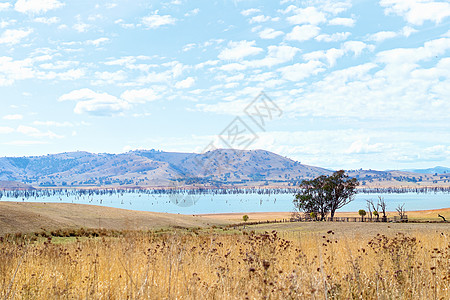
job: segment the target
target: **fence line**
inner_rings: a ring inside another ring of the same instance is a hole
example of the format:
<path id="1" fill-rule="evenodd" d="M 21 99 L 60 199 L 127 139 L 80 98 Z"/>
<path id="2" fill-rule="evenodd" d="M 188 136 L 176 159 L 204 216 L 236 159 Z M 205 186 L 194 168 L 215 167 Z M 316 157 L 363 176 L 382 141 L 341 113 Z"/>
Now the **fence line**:
<path id="1" fill-rule="evenodd" d="M 375 218 L 363 217 L 365 218 L 359 217 L 336 217 L 332 218 L 328 217 L 323 221 L 332 222 L 391 222 L 408 222 L 408 218 L 405 214 L 401 219 L 400 216 L 389 217 L 383 218 L 384 217 Z M 233 227 L 235 228 L 239 226 L 246 226 L 264 224 L 284 223 L 307 222 L 321 222 L 320 219 L 313 219 L 310 217 L 297 217 L 295 218 L 275 220 L 267 220 L 248 222 L 244 222 L 236 224 L 229 225 L 226 227 Z"/>

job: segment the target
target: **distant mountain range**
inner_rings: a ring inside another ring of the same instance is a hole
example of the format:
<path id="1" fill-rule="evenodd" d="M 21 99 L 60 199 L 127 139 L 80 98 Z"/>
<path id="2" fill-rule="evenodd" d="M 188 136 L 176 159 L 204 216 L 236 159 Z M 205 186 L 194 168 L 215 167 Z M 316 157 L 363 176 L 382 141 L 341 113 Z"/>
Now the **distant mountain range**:
<path id="1" fill-rule="evenodd" d="M 1 181 L 8 181 L 10 187 L 12 181 L 36 187 L 193 187 L 252 187 L 261 186 L 280 187 L 297 186 L 303 180 L 331 174 L 332 170 L 307 165 L 265 150 L 247 150 L 219 149 L 202 154 L 169 152 L 150 150 L 133 151 L 121 154 L 97 154 L 85 152 L 73 152 L 42 156 L 22 157 L 0 157 L 0 188 L 5 186 Z M 436 172 L 423 172 L 356 170 L 348 170 L 349 175 L 358 178 L 362 186 L 372 187 L 432 185 L 450 185 L 450 173 L 446 175 L 447 168 L 441 168 L 443 174 L 435 175 Z"/>
<path id="2" fill-rule="evenodd" d="M 424 174 L 445 174 L 450 173 L 450 168 L 439 166 L 437 166 L 433 168 L 423 169 L 414 169 L 404 170 L 404 171 L 417 173 Z"/>

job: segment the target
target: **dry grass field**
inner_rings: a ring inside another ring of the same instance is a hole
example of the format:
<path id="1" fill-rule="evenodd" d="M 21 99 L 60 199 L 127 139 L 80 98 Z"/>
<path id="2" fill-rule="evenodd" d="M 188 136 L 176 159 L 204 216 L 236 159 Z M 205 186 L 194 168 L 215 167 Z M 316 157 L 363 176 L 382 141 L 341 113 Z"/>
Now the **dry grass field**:
<path id="1" fill-rule="evenodd" d="M 11 226 L 0 234 L 0 299 L 450 299 L 450 223 L 359 223 L 315 222 L 262 224 L 233 229 L 224 225 L 242 220 L 242 214 L 230 216 L 187 216 L 139 212 L 86 205 L 19 203 L 0 203 L 0 226 Z M 280 218 L 279 213 L 261 215 L 261 219 Z M 250 218 L 256 219 L 258 215 L 250 214 Z"/>
<path id="2" fill-rule="evenodd" d="M 320 230 L 284 228 L 279 232 L 264 233 L 256 225 L 257 233 L 253 232 L 253 227 L 238 232 L 221 229 L 200 229 L 161 231 L 139 231 L 121 232 L 101 230 L 77 231 L 78 237 L 64 240 L 46 235 L 10 235 L 3 237 L 0 246 L 0 298 L 5 299 L 232 299 L 450 299 L 450 231 L 446 224 L 430 224 L 435 227 L 427 227 L 422 224 L 380 224 L 385 226 L 368 231 L 372 223 L 354 229 L 355 223 L 337 224 L 341 227 L 320 223 Z M 74 234 L 69 231 L 61 231 L 53 234 Z M 396 227 L 404 225 L 417 227 Z"/>
<path id="3" fill-rule="evenodd" d="M 11 202 L 0 202 L 0 235 L 7 233 L 26 232 L 35 232 L 43 230 L 41 229 L 49 230 L 69 228 L 101 228 L 117 230 L 139 230 L 154 229 L 177 226 L 186 227 L 202 227 L 216 225 L 222 225 L 230 223 L 230 221 L 223 220 L 183 215 L 136 211 L 120 209 L 92 205 L 57 203 L 33 203 Z"/>
<path id="4" fill-rule="evenodd" d="M 230 221 L 236 223 L 242 222 L 242 215 L 247 214 L 249 217 L 249 222 L 254 221 L 263 221 L 270 220 L 268 221 L 287 219 L 291 217 L 292 212 L 255 212 L 251 213 L 232 213 L 212 214 L 201 214 L 196 216 L 211 218 L 209 219 L 214 220 Z M 443 215 L 450 222 L 450 208 L 445 208 L 443 209 L 428 210 L 416 211 L 407 211 L 408 218 L 414 221 L 434 221 L 439 222 L 443 220 L 437 216 L 439 214 Z M 335 217 L 359 217 L 358 212 L 337 212 Z M 392 211 L 387 213 L 388 217 L 398 216 L 397 212 Z"/>

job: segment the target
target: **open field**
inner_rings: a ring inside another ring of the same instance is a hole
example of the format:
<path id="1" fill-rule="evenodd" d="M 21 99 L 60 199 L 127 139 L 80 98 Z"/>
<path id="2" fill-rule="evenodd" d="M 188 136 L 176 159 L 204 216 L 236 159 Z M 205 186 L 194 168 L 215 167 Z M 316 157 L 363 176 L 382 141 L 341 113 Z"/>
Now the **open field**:
<path id="1" fill-rule="evenodd" d="M 249 216 L 249 222 L 256 221 L 264 221 L 269 220 L 269 221 L 286 219 L 290 219 L 292 212 L 254 212 L 252 213 L 234 213 L 212 214 L 200 214 L 195 216 L 200 216 L 204 217 L 211 218 L 211 220 L 216 220 L 231 221 L 235 223 L 239 223 L 242 222 L 242 216 L 246 214 Z M 407 211 L 408 218 L 412 220 L 435 221 L 442 221 L 442 219 L 438 217 L 438 213 L 442 215 L 450 222 L 450 208 L 446 208 L 442 209 L 429 210 L 417 211 Z M 358 212 L 337 212 L 335 216 L 338 217 L 359 217 Z M 387 212 L 388 217 L 396 216 L 399 214 L 396 212 Z"/>
<path id="2" fill-rule="evenodd" d="M 155 229 L 165 227 L 177 226 L 188 227 L 202 227 L 216 225 L 222 225 L 230 223 L 229 221 L 183 215 L 148 212 L 136 211 L 91 205 L 55 203 L 31 203 L 9 202 L 0 202 L 0 236 L 6 233 L 27 232 L 37 232 L 43 229 L 48 230 L 85 227 L 86 228 L 101 228 L 119 230 L 136 230 Z"/>
<path id="3" fill-rule="evenodd" d="M 391 224 L 388 232 L 384 235 L 385 228 L 379 227 L 369 232 L 370 224 L 355 228 L 355 223 L 347 223 L 335 228 L 332 224 L 318 224 L 322 228 L 317 231 L 307 228 L 299 235 L 295 230 L 283 228 L 281 233 L 252 233 L 251 229 L 236 233 L 209 229 L 175 230 L 165 233 L 139 231 L 86 239 L 78 239 L 57 245 L 50 236 L 44 243 L 11 236 L 0 244 L 0 298 L 67 299 L 238 299 L 450 299 L 450 233 L 446 224 L 431 224 L 440 227 L 422 227 L 430 224 L 413 224 L 421 227 L 403 227 L 408 224 Z M 323 232 L 327 225 L 329 231 Z"/>
<path id="4" fill-rule="evenodd" d="M 291 212 L 245 213 L 215 214 L 195 215 L 196 216 L 136 211 L 91 205 L 56 203 L 34 203 L 12 202 L 0 202 L 0 234 L 22 232 L 38 232 L 44 229 L 49 230 L 71 228 L 100 228 L 116 230 L 141 230 L 154 229 L 177 226 L 186 227 L 198 227 L 219 226 L 242 222 L 242 216 L 246 213 L 250 217 L 249 222 L 258 221 L 290 219 Z M 450 220 L 450 208 L 446 209 L 408 212 L 408 216 L 411 220 L 442 221 L 436 216 L 440 214 Z M 358 217 L 356 213 L 344 213 L 337 213 L 337 217 Z M 311 223 L 304 226 L 322 226 L 317 223 Z M 393 216 L 397 214 L 390 211 L 389 216 Z M 384 224 L 374 224 L 375 228 Z M 279 226 L 275 224 L 269 226 Z"/>
<path id="5" fill-rule="evenodd" d="M 87 205 L 0 202 L 0 299 L 39 299 L 95 299 L 99 298 L 114 299 L 317 299 L 450 299 L 450 223 L 360 223 L 314 222 L 263 224 L 248 226 L 244 229 L 227 229 L 224 225 L 242 221 L 242 214 L 231 214 L 200 216 L 189 216 L 142 212 Z M 284 213 L 249 214 L 251 219 L 283 218 Z"/>
<path id="6" fill-rule="evenodd" d="M 294 222 L 291 223 L 262 224 L 247 226 L 247 230 L 254 230 L 257 232 L 262 232 L 275 230 L 286 236 L 290 236 L 294 237 L 312 233 L 323 234 L 331 230 L 338 236 L 347 238 L 364 239 L 368 236 L 374 236 L 380 233 L 388 236 L 392 236 L 398 233 L 416 233 L 420 234 L 431 233 L 444 233 L 450 236 L 450 223 L 388 223 L 346 222 Z"/>

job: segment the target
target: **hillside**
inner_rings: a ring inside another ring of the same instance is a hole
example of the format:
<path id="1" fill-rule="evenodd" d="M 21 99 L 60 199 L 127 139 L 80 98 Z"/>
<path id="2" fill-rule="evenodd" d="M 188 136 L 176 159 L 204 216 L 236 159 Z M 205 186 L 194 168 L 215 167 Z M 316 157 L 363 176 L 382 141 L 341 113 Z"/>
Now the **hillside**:
<path id="1" fill-rule="evenodd" d="M 293 185 L 306 178 L 312 178 L 324 174 L 330 174 L 331 171 L 317 167 L 308 166 L 268 151 L 260 150 L 245 151 L 220 149 L 208 152 L 203 154 L 166 152 L 152 150 L 146 151 L 136 151 L 120 154 L 96 154 L 85 152 L 74 152 L 42 156 L 14 158 L 10 157 L 0 158 L 0 180 L 22 182 L 38 187 L 64 186 L 69 187 L 110 186 L 159 187 L 192 185 L 193 186 L 210 186 L 217 187 L 225 185 Z"/>
<path id="2" fill-rule="evenodd" d="M 12 181 L 0 181 L 0 189 L 13 190 L 26 190 L 33 189 L 33 187 L 29 185 L 20 182 Z"/>
<path id="3" fill-rule="evenodd" d="M 78 204 L 52 203 L 29 203 L 7 202 L 0 202 L 0 236 L 6 233 L 14 233 L 19 232 L 23 233 L 67 228 L 101 228 L 119 230 L 153 229 L 177 226 L 188 227 L 203 227 L 207 226 L 228 224 L 231 221 L 223 220 L 216 221 L 212 218 L 174 214 L 136 211 L 99 206 Z"/>
<path id="4" fill-rule="evenodd" d="M 450 173 L 450 168 L 439 166 L 437 166 L 433 168 L 422 169 L 418 169 L 404 170 L 406 171 L 415 173 L 426 174 L 443 174 Z"/>
<path id="5" fill-rule="evenodd" d="M 110 187 L 138 187 L 142 188 L 163 187 L 213 187 L 289 187 L 297 186 L 302 180 L 314 178 L 320 175 L 329 175 L 332 171 L 323 168 L 305 165 L 293 160 L 265 150 L 252 150 L 248 151 L 227 149 L 220 149 L 200 154 L 141 150 L 118 154 L 97 154 L 86 152 L 73 152 L 42 156 L 24 157 L 0 157 L 0 189 L 12 189 L 32 187 L 62 187 L 85 188 Z M 450 186 L 450 174 L 441 166 L 426 172 L 394 171 L 360 170 L 347 170 L 348 174 L 361 182 L 361 187 L 401 187 Z"/>

